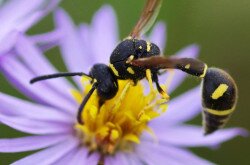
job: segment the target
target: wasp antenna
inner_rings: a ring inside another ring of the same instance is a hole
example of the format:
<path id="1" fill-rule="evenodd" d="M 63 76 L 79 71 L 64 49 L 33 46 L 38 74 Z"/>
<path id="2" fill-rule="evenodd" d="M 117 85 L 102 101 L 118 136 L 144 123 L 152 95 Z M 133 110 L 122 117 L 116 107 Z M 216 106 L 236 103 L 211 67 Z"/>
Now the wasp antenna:
<path id="1" fill-rule="evenodd" d="M 83 122 L 81 116 L 81 115 L 86 104 L 93 93 L 97 86 L 97 83 L 94 83 L 92 86 L 92 87 L 88 93 L 84 98 L 78 109 L 77 118 L 79 124 L 83 124 Z"/>
<path id="2" fill-rule="evenodd" d="M 62 73 L 57 73 L 48 75 L 44 75 L 36 77 L 30 80 L 30 84 L 36 83 L 36 82 L 45 80 L 50 79 L 61 77 L 65 77 L 76 76 L 87 76 L 91 78 L 92 78 L 91 76 L 82 72 L 64 72 Z"/>

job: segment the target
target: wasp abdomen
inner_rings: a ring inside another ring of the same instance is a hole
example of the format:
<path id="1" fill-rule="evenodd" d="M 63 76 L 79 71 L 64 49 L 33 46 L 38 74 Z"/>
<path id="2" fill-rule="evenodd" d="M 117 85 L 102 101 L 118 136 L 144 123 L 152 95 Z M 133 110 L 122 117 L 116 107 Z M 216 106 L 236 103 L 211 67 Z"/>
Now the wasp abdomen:
<path id="1" fill-rule="evenodd" d="M 224 71 L 220 69 L 214 68 L 208 68 L 204 78 L 203 81 L 202 95 L 203 115 L 203 125 L 205 128 L 205 134 L 209 134 L 224 126 L 234 110 L 237 100 L 237 89 L 236 85 L 230 75 Z"/>

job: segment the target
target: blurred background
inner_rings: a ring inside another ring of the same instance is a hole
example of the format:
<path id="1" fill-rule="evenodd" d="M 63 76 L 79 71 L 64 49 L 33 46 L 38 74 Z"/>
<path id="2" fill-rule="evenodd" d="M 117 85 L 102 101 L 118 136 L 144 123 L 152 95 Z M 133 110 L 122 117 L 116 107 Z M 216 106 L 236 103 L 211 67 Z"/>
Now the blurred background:
<path id="1" fill-rule="evenodd" d="M 239 92 L 239 100 L 237 110 L 233 115 L 227 127 L 242 127 L 250 130 L 250 111 L 248 110 L 250 106 L 249 96 L 250 74 L 250 15 L 250 0 L 211 0 L 207 1 L 191 0 L 164 0 L 163 5 L 158 19 L 167 23 L 167 42 L 165 54 L 172 54 L 189 44 L 196 43 L 200 45 L 201 49 L 199 58 L 211 66 L 216 66 L 227 70 L 234 78 L 238 84 Z M 116 11 L 119 25 L 120 37 L 123 38 L 128 35 L 139 16 L 142 8 L 144 4 L 144 0 L 126 0 L 121 1 L 113 0 L 97 0 L 93 1 L 87 0 L 62 0 L 60 6 L 66 10 L 71 16 L 77 25 L 82 22 L 89 23 L 94 13 L 104 4 L 109 4 L 113 6 Z M 250 164 L 250 138 L 237 137 L 232 140 L 222 144 L 219 148 L 215 150 L 204 148 L 190 148 L 193 152 L 200 156 L 218 164 L 237 164 L 246 165 Z M 29 30 L 28 34 L 35 34 L 53 30 L 53 17 L 51 13 L 39 23 Z M 15 154 L 0 154 L 0 164 L 8 164 L 26 155 L 30 154 L 30 152 Z M 62 61 L 58 60 L 59 52 L 56 48 L 51 50 L 46 54 L 56 65 L 60 71 L 65 71 L 65 66 L 62 65 Z M 24 98 L 19 92 L 14 89 L 0 75 L 1 86 L 0 91 Z M 5 126 L 0 125 L 0 138 L 22 136 L 26 134 L 17 132 Z M 194 86 L 199 84 L 199 81 L 189 77 L 174 94 L 175 96 Z M 199 116 L 190 123 L 201 124 L 201 116 Z"/>

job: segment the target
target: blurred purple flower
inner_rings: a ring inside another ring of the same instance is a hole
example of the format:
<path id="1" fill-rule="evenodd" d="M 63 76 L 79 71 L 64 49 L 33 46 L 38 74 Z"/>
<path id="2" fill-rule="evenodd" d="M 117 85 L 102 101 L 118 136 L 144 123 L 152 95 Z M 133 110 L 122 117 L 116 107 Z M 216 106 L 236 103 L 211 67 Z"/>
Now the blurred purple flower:
<path id="1" fill-rule="evenodd" d="M 33 1 L 27 0 L 19 0 L 21 1 L 13 0 L 8 0 L 10 1 L 2 2 L 0 4 L 0 19 L 1 23 L 0 34 L 0 55 L 8 51 L 12 48 L 16 41 L 18 31 L 19 32 L 24 32 L 26 31 L 37 22 L 47 14 L 55 7 L 56 7 L 60 0 L 37 0 Z"/>
<path id="2" fill-rule="evenodd" d="M 31 136 L 9 139 L 0 139 L 0 152 L 10 153 L 37 150 L 41 150 L 16 162 L 12 163 L 16 165 L 23 164 L 32 164 L 36 163 L 43 164 L 82 164 L 96 165 L 102 156 L 99 152 L 95 150 L 90 155 L 88 146 L 83 145 L 81 140 L 75 131 L 76 115 L 79 104 L 75 101 L 70 91 L 76 88 L 65 79 L 61 78 L 30 85 L 29 80 L 38 75 L 49 74 L 58 72 L 48 60 L 44 56 L 42 52 L 47 49 L 56 44 L 60 47 L 62 57 L 69 71 L 87 71 L 95 63 L 108 63 L 108 57 L 119 41 L 115 14 L 112 8 L 108 6 L 103 6 L 95 15 L 90 25 L 82 24 L 79 26 L 75 26 L 69 16 L 61 8 L 55 12 L 56 30 L 52 32 L 35 36 L 28 37 L 19 33 L 13 51 L 10 52 L 0 57 L 0 67 L 1 71 L 11 84 L 34 102 L 19 99 L 0 92 L 0 122 L 17 130 L 35 135 Z M 238 135 L 245 135 L 245 130 L 238 128 L 227 129 L 221 130 L 209 136 L 204 137 L 200 126 L 189 125 L 184 123 L 199 114 L 201 110 L 199 86 L 169 101 L 168 111 L 159 117 L 151 121 L 148 126 L 154 131 L 157 141 L 147 134 L 143 133 L 140 137 L 140 144 L 133 143 L 133 150 L 126 152 L 122 150 L 117 151 L 111 155 L 105 155 L 104 159 L 105 165 L 113 165 L 117 164 L 128 165 L 138 165 L 146 164 L 150 165 L 181 164 L 213 164 L 210 162 L 198 157 L 187 150 L 186 147 L 216 147 L 221 143 L 230 139 Z M 165 25 L 162 23 L 157 23 L 148 37 L 151 41 L 159 45 L 162 51 L 164 50 L 165 40 Z M 176 53 L 177 57 L 197 57 L 199 49 L 196 45 L 191 45 Z M 176 71 L 168 88 L 170 94 L 184 79 L 186 75 L 181 72 Z M 163 83 L 170 75 L 166 74 L 160 78 Z M 80 81 L 76 77 L 75 82 L 82 88 Z M 42 47 L 37 47 L 42 43 L 48 46 Z"/>

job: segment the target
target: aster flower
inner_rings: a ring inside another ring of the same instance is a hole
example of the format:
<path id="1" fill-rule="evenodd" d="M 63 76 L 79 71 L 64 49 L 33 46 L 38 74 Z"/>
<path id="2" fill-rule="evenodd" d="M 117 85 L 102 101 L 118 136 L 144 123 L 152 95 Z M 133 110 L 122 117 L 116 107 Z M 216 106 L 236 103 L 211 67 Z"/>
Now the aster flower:
<path id="1" fill-rule="evenodd" d="M 0 18 L 1 22 L 0 35 L 0 55 L 8 51 L 12 48 L 16 41 L 18 31 L 19 32 L 24 32 L 37 22 L 47 14 L 58 4 L 60 0 L 34 0 L 36 1 L 24 0 L 18 1 L 12 0 L 8 0 L 10 1 L 2 2 L 0 4 Z"/>
<path id="2" fill-rule="evenodd" d="M 109 56 L 118 42 L 118 32 L 115 15 L 110 6 L 103 6 L 95 15 L 90 25 L 84 24 L 75 27 L 68 15 L 60 8 L 55 13 L 56 30 L 50 33 L 29 37 L 19 33 L 14 50 L 0 57 L 0 67 L 1 71 L 10 83 L 33 101 L 26 101 L 0 92 L 0 122 L 24 133 L 34 134 L 30 136 L 10 139 L 0 139 L 0 152 L 10 153 L 37 150 L 39 151 L 13 163 L 14 164 L 32 164 L 36 163 L 45 164 L 86 164 L 95 165 L 99 162 L 109 165 L 121 164 L 125 165 L 152 164 L 213 164 L 199 157 L 188 151 L 185 147 L 214 147 L 238 135 L 245 135 L 245 131 L 239 128 L 225 129 L 208 136 L 204 137 L 200 126 L 184 124 L 201 112 L 199 86 L 171 100 L 167 105 L 159 99 L 156 92 L 152 90 L 147 90 L 148 87 L 141 82 L 134 86 L 128 81 L 119 81 L 119 90 L 117 95 L 112 99 L 106 102 L 98 109 L 98 97 L 95 92 L 88 102 L 82 115 L 85 125 L 79 125 L 76 120 L 76 116 L 79 103 L 89 90 L 91 86 L 86 77 L 73 79 L 80 88 L 75 87 L 65 79 L 55 79 L 38 83 L 34 85 L 29 84 L 30 79 L 39 75 L 54 73 L 58 72 L 44 56 L 42 51 L 58 44 L 65 63 L 69 71 L 87 71 L 94 63 L 108 63 Z M 158 22 L 147 38 L 158 45 L 163 51 L 165 43 L 165 25 Z M 185 78 L 185 74 L 177 71 L 160 76 L 161 83 L 165 83 L 171 76 L 171 83 L 167 83 L 167 89 L 170 94 Z M 199 49 L 197 45 L 190 45 L 175 54 L 179 57 L 197 57 Z"/>

